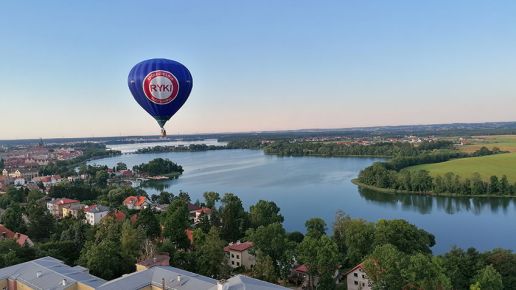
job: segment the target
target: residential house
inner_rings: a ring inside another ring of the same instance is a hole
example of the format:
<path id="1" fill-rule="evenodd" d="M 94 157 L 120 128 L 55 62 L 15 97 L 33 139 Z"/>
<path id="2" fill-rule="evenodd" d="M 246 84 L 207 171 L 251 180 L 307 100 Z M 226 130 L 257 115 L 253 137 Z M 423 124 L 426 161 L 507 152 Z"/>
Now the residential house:
<path id="1" fill-rule="evenodd" d="M 231 243 L 223 249 L 228 257 L 228 265 L 233 268 L 243 267 L 246 269 L 252 269 L 256 263 L 256 257 L 248 252 L 254 246 L 252 242 L 242 242 L 238 241 L 235 243 Z"/>
<path id="2" fill-rule="evenodd" d="M 52 176 L 47 176 L 35 177 L 31 180 L 35 183 L 37 183 L 41 182 L 45 187 L 49 187 L 54 185 L 62 181 L 62 179 L 60 175 L 50 175 Z"/>
<path id="3" fill-rule="evenodd" d="M 57 218 L 62 218 L 63 216 L 63 208 L 67 208 L 75 204 L 79 204 L 80 202 L 81 201 L 65 198 L 61 198 L 57 199 L 53 199 L 48 202 L 47 203 L 47 208 L 52 215 Z"/>
<path id="4" fill-rule="evenodd" d="M 146 208 L 150 206 L 152 206 L 152 202 L 146 197 L 144 196 L 129 196 L 123 201 L 123 205 L 130 209 L 140 210 Z"/>
<path id="5" fill-rule="evenodd" d="M 372 281 L 370 281 L 365 272 L 363 268 L 363 264 L 362 263 L 357 265 L 345 273 L 344 276 L 346 276 L 347 289 L 350 290 L 371 290 L 372 288 Z"/>
<path id="6" fill-rule="evenodd" d="M 317 285 L 319 278 L 317 277 L 310 277 L 308 266 L 304 264 L 301 264 L 294 268 L 291 273 L 289 280 L 296 285 L 300 286 L 303 289 L 310 288 L 310 284 L 315 285 Z M 314 281 L 309 281 L 312 279 Z"/>
<path id="7" fill-rule="evenodd" d="M 109 281 L 104 280 L 90 274 L 87 268 L 80 266 L 71 267 L 59 260 L 51 257 L 45 257 L 0 269 L 0 289 L 11 290 L 21 289 L 26 290 L 38 289 L 87 290 L 140 290 L 144 289 L 149 290 L 226 290 L 240 289 L 253 290 L 289 290 L 287 288 L 267 282 L 241 275 L 234 276 L 224 281 L 220 281 L 194 273 L 168 266 L 154 265 Z"/>
<path id="8" fill-rule="evenodd" d="M 205 215 L 209 218 L 207 219 L 211 219 L 212 209 L 206 207 L 202 207 L 198 209 L 190 212 L 190 219 L 193 224 L 197 224 L 200 222 L 202 215 Z"/>
<path id="9" fill-rule="evenodd" d="M 62 211 L 63 213 L 63 217 L 65 217 L 72 216 L 76 218 L 80 215 L 79 214 L 87 205 L 78 203 L 80 204 L 73 204 L 68 207 L 63 207 Z"/>
<path id="10" fill-rule="evenodd" d="M 91 206 L 87 206 L 83 209 L 85 213 L 85 218 L 87 223 L 93 226 L 99 224 L 102 219 L 103 218 L 108 215 L 110 210 L 108 207 L 100 205 L 89 205 Z"/>
<path id="11" fill-rule="evenodd" d="M 0 224 L 0 240 L 7 239 L 12 239 L 16 241 L 21 247 L 26 246 L 32 247 L 34 245 L 30 238 L 26 235 L 16 232 L 16 233 L 5 227 L 4 225 Z"/>

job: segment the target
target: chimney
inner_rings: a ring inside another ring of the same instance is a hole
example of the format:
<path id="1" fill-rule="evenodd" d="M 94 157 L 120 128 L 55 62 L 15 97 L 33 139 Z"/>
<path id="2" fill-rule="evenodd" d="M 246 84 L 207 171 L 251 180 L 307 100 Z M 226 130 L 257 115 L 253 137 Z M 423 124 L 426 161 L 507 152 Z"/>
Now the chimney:
<path id="1" fill-rule="evenodd" d="M 36 273 L 36 277 L 39 278 L 41 277 L 42 273 L 43 272 L 37 271 Z"/>
<path id="2" fill-rule="evenodd" d="M 67 280 L 65 279 L 64 279 L 61 281 L 61 285 L 64 286 L 68 285 L 67 284 Z"/>
<path id="3" fill-rule="evenodd" d="M 166 278 L 162 278 L 162 290 L 166 290 L 165 279 Z"/>
<path id="4" fill-rule="evenodd" d="M 177 276 L 177 281 L 180 282 L 182 281 L 182 276 L 180 275 Z"/>
<path id="5" fill-rule="evenodd" d="M 224 286 L 225 280 L 219 280 L 221 281 L 217 281 L 217 288 L 215 289 L 219 290 L 223 290 L 224 288 Z"/>

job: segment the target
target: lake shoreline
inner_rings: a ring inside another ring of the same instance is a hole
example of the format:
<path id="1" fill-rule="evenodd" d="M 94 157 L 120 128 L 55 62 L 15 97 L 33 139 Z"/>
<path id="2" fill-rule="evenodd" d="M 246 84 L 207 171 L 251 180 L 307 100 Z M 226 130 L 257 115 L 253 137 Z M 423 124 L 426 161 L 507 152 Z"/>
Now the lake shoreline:
<path id="1" fill-rule="evenodd" d="M 415 195 L 435 197 L 447 197 L 462 198 L 460 197 L 467 198 L 477 198 L 475 197 L 484 198 L 507 198 L 512 199 L 516 198 L 516 196 L 506 195 L 462 195 L 450 193 L 445 193 L 423 192 L 411 191 L 394 189 L 386 188 L 382 188 L 362 183 L 357 179 L 359 178 L 355 178 L 350 181 L 354 184 L 359 187 L 368 189 L 382 193 L 393 194 L 400 194 Z"/>

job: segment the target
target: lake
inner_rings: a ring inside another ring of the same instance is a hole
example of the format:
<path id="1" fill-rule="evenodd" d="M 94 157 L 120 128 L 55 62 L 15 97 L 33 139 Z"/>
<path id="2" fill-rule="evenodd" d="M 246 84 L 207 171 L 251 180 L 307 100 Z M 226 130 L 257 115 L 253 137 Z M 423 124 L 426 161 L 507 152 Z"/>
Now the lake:
<path id="1" fill-rule="evenodd" d="M 404 219 L 436 235 L 436 245 L 433 249 L 434 253 L 440 254 L 447 251 L 454 245 L 464 248 L 474 247 L 480 250 L 487 250 L 498 247 L 516 250 L 516 204 L 514 199 L 432 197 L 415 195 L 377 193 L 369 190 L 359 190 L 351 181 L 361 170 L 379 159 L 370 158 L 281 157 L 265 155 L 262 151 L 252 150 L 219 150 L 202 152 L 180 152 L 152 154 L 127 154 L 110 158 L 96 160 L 90 163 L 113 166 L 118 162 L 125 162 L 129 167 L 146 162 L 158 157 L 167 158 L 183 166 L 185 171 L 178 179 L 164 182 L 164 189 L 176 194 L 181 190 L 188 192 L 193 200 L 202 199 L 202 193 L 206 191 L 215 191 L 220 193 L 233 192 L 241 198 L 246 208 L 262 199 L 274 201 L 281 208 L 281 212 L 285 218 L 284 227 L 290 231 L 304 231 L 304 222 L 311 217 L 322 217 L 327 223 L 330 232 L 337 211 L 342 211 L 353 217 L 374 221 L 382 218 L 389 219 Z M 147 188 L 149 195 L 159 190 Z"/>

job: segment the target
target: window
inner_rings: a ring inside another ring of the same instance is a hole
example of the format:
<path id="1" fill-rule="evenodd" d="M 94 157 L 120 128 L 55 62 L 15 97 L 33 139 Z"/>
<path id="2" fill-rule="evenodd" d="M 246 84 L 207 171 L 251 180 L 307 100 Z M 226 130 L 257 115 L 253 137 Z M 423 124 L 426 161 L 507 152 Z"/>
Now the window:
<path id="1" fill-rule="evenodd" d="M 235 263 L 238 265 L 236 266 L 240 266 L 240 262 Z"/>
<path id="2" fill-rule="evenodd" d="M 231 261 L 231 264 L 234 265 L 234 261 Z"/>
<path id="3" fill-rule="evenodd" d="M 234 254 L 231 254 L 231 257 L 234 258 Z"/>
<path id="4" fill-rule="evenodd" d="M 366 279 L 366 277 L 363 273 L 362 275 L 362 278 L 365 279 Z"/>
<path id="5" fill-rule="evenodd" d="M 358 285 L 358 281 L 355 280 L 354 283 L 356 285 Z"/>
<path id="6" fill-rule="evenodd" d="M 354 273 L 354 277 L 358 277 L 358 274 L 356 273 Z"/>
<path id="7" fill-rule="evenodd" d="M 240 256 L 238 255 L 235 256 L 237 257 L 235 258 L 240 259 Z"/>

